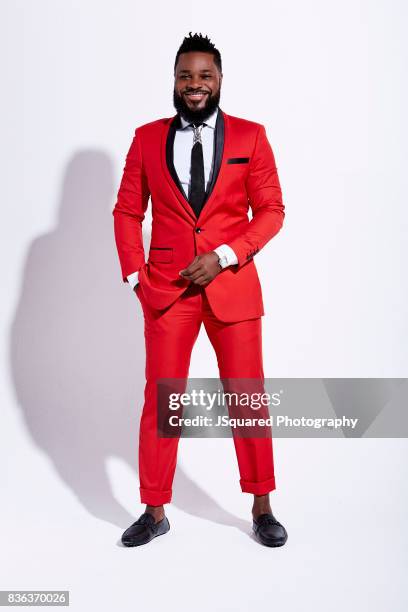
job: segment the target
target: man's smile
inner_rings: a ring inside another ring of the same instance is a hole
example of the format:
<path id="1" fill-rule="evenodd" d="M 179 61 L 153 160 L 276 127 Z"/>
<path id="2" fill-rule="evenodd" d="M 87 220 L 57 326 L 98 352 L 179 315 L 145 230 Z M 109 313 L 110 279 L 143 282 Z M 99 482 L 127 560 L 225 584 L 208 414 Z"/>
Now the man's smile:
<path id="1" fill-rule="evenodd" d="M 183 94 L 187 99 L 195 101 L 200 101 L 204 99 L 208 94 L 207 92 L 188 92 Z"/>

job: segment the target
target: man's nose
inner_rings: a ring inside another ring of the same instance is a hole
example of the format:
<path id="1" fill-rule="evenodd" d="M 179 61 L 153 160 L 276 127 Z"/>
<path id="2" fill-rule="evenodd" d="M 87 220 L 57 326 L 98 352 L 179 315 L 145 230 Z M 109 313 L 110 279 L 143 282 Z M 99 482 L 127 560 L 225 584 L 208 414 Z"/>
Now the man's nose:
<path id="1" fill-rule="evenodd" d="M 201 77 L 197 76 L 195 77 L 193 77 L 191 83 L 191 87 L 194 89 L 200 89 L 201 87 L 202 82 Z"/>

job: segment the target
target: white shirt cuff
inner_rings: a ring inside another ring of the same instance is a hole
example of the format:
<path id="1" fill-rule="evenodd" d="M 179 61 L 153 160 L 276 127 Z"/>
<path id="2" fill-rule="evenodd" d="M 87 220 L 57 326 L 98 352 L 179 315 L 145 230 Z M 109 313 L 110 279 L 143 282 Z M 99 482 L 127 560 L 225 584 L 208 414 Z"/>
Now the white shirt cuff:
<path id="1" fill-rule="evenodd" d="M 135 272 L 127 276 L 128 281 L 132 289 L 133 290 L 138 283 L 138 272 Z"/>
<path id="2" fill-rule="evenodd" d="M 223 268 L 228 266 L 238 264 L 238 259 L 233 249 L 226 244 L 222 244 L 214 250 L 220 258 L 220 263 Z"/>

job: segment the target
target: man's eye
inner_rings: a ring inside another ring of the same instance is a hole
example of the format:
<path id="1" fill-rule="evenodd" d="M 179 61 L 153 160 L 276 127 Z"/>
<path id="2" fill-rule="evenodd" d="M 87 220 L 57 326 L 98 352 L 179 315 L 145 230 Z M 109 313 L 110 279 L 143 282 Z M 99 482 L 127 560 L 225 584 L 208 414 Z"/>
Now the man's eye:
<path id="1" fill-rule="evenodd" d="M 190 75 L 183 75 L 179 77 L 182 81 L 183 80 L 191 78 Z M 211 75 L 202 75 L 201 79 L 211 79 Z"/>

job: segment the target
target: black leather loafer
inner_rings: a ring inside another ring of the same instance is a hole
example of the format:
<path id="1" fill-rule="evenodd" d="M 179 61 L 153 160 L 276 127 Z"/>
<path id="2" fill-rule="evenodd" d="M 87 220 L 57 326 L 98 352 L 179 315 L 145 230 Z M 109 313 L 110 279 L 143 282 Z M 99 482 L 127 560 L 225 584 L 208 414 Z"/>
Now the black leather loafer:
<path id="1" fill-rule="evenodd" d="M 272 513 L 266 513 L 260 515 L 257 519 L 253 519 L 253 531 L 258 541 L 267 546 L 274 547 L 278 547 L 284 545 L 288 537 L 285 527 L 279 522 L 275 518 Z"/>
<path id="2" fill-rule="evenodd" d="M 160 521 L 156 523 L 152 514 L 144 512 L 130 527 L 126 529 L 122 535 L 121 541 L 124 546 L 137 546 L 145 544 L 149 542 L 156 537 L 164 534 L 168 532 L 170 528 L 169 522 L 166 516 Z"/>

